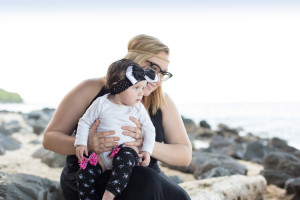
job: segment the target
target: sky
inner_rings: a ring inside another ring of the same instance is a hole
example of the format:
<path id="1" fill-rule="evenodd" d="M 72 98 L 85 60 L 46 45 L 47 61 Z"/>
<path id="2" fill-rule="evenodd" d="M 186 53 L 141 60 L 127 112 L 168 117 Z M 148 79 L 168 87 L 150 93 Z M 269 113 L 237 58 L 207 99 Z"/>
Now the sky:
<path id="1" fill-rule="evenodd" d="M 42 103 L 52 105 L 57 105 L 65 94 L 78 84 L 86 79 L 104 76 L 108 65 L 126 54 L 128 41 L 137 34 L 146 34 L 156 37 L 169 46 L 170 50 L 170 61 L 169 70 L 174 76 L 163 84 L 163 88 L 177 103 L 186 104 L 192 103 L 237 102 L 300 102 L 300 94 L 298 90 L 300 83 L 299 75 L 300 59 L 300 2 L 291 0 L 283 1 L 259 0 L 247 1 L 157 1 L 120 1 L 70 1 L 62 0 L 42 1 L 0 0 L 0 88 L 10 91 L 19 93 L 27 103 Z"/>

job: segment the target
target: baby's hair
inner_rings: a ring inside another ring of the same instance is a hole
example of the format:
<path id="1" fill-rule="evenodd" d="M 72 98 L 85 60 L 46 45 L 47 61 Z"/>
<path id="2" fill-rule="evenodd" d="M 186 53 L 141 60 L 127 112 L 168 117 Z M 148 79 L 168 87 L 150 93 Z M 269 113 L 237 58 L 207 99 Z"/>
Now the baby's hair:
<path id="1" fill-rule="evenodd" d="M 122 59 L 112 63 L 108 68 L 106 76 L 106 88 L 109 89 L 116 83 L 121 80 L 125 78 L 126 74 L 126 69 L 127 71 L 128 66 L 132 66 L 135 65 L 139 66 L 138 64 L 133 61 L 129 59 Z"/>

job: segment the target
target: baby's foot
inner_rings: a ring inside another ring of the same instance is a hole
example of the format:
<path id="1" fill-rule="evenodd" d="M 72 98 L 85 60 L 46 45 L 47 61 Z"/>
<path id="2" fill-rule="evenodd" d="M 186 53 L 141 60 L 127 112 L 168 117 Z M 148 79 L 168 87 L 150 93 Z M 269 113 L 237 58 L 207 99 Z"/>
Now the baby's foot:
<path id="1" fill-rule="evenodd" d="M 102 198 L 102 200 L 113 200 L 115 196 L 110 192 L 107 190 L 106 189 Z"/>

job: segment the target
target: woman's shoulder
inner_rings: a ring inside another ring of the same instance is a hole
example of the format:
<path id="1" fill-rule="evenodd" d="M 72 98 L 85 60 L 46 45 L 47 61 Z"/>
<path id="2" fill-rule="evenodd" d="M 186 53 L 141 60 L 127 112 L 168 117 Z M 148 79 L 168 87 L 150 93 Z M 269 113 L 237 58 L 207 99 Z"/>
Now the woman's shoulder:
<path id="1" fill-rule="evenodd" d="M 88 79 L 83 81 L 73 88 L 64 98 L 62 102 L 63 103 L 69 104 L 71 103 L 75 104 L 77 103 L 83 105 L 84 107 L 88 106 L 93 99 L 105 85 L 105 78 L 101 77 L 103 78 Z"/>
<path id="2" fill-rule="evenodd" d="M 104 77 L 102 77 L 100 78 L 88 79 L 83 81 L 80 83 L 73 89 L 77 94 L 90 96 L 91 94 L 94 98 L 100 90 L 105 86 L 106 82 Z"/>
<path id="3" fill-rule="evenodd" d="M 88 79 L 83 81 L 79 84 L 79 88 L 80 87 L 87 89 L 94 90 L 98 90 L 98 91 L 102 89 L 105 85 L 106 83 L 106 79 L 103 77 L 99 78 Z"/>

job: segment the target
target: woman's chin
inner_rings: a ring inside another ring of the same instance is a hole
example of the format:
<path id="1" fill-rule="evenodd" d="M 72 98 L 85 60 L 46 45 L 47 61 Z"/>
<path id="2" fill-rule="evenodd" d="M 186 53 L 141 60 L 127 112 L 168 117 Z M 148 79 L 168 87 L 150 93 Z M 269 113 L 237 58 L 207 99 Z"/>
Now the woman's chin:
<path id="1" fill-rule="evenodd" d="M 143 95 L 145 96 L 149 96 L 151 94 L 152 90 L 146 89 L 143 90 Z"/>

